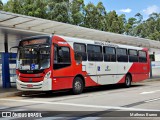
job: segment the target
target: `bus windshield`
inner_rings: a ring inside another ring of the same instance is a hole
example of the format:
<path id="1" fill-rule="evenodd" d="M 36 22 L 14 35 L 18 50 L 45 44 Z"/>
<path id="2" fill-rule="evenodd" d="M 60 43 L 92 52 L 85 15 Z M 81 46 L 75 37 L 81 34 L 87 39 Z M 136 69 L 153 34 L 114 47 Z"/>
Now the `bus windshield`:
<path id="1" fill-rule="evenodd" d="M 40 70 L 44 69 L 49 68 L 50 64 L 50 46 L 47 44 L 41 44 L 39 45 L 27 45 L 19 48 L 18 53 L 17 65 L 17 69 L 22 70 Z"/>

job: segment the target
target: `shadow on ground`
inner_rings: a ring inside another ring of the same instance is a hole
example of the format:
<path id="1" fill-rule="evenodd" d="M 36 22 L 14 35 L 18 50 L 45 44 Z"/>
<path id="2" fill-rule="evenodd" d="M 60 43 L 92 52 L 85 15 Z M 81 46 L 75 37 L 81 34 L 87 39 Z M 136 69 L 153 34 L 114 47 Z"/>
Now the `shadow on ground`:
<path id="1" fill-rule="evenodd" d="M 23 97 L 36 98 L 50 98 L 64 96 L 71 96 L 73 95 L 72 90 L 63 90 L 59 91 L 55 91 L 41 92 L 21 92 L 23 93 L 19 95 Z M 123 90 L 124 92 L 125 88 L 127 91 L 132 90 L 131 88 L 134 88 L 143 86 L 145 86 L 141 84 L 139 85 L 133 85 L 129 88 L 126 88 L 122 85 L 120 84 L 117 84 L 113 85 L 107 85 L 92 87 L 85 88 L 82 94 L 84 95 L 90 93 L 96 93 L 104 91 L 115 92 L 117 91 L 115 90 Z"/>

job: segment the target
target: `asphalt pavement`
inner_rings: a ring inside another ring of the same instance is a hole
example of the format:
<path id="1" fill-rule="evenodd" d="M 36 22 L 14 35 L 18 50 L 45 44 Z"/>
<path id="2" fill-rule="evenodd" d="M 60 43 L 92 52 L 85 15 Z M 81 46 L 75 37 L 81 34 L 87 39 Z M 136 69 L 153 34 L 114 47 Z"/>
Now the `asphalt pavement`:
<path id="1" fill-rule="evenodd" d="M 67 119 L 76 120 L 74 119 L 83 120 L 87 119 L 91 120 L 108 119 L 114 120 L 116 119 L 120 120 L 131 119 L 136 120 L 134 119 L 160 120 L 160 81 L 158 78 L 153 80 L 147 80 L 139 83 L 135 83 L 129 88 L 125 88 L 120 85 L 109 85 L 98 87 L 93 87 L 85 89 L 83 93 L 79 95 L 73 95 L 68 91 L 62 91 L 54 92 L 51 94 L 40 92 L 29 94 L 22 93 L 22 94 L 12 96 L 8 97 L 0 97 L 0 111 L 10 112 L 13 113 L 17 112 L 23 114 L 21 113 L 26 113 L 26 115 L 33 113 L 37 113 L 37 118 L 29 116 L 31 118 L 25 118 L 27 119 L 50 120 L 58 119 L 62 120 Z M 9 119 L 15 119 L 17 116 L 12 116 L 12 118 L 6 118 Z"/>
<path id="2" fill-rule="evenodd" d="M 31 94 L 28 92 L 24 92 L 17 90 L 15 85 L 13 85 L 9 88 L 2 88 L 2 86 L 0 83 L 0 98 L 10 97 L 15 96 L 19 96 L 25 93 L 27 94 Z M 147 82 L 160 81 L 160 78 L 150 78 L 152 79 L 148 79 L 141 82 Z M 33 93 L 35 93 L 34 91 Z"/>

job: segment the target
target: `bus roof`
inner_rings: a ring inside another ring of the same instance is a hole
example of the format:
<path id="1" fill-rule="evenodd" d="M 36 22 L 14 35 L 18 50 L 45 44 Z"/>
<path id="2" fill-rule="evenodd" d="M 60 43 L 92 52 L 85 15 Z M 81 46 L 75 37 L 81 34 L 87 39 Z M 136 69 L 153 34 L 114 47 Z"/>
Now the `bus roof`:
<path id="1" fill-rule="evenodd" d="M 54 35 L 60 37 L 67 41 L 68 42 L 85 43 L 83 44 L 92 44 L 106 46 L 110 46 L 124 48 L 135 49 L 139 50 L 143 49 L 147 49 L 149 48 L 145 48 L 133 46 L 120 44 L 111 43 L 106 41 L 106 42 L 101 41 L 97 40 L 82 39 L 81 38 L 69 37 L 58 35 Z"/>

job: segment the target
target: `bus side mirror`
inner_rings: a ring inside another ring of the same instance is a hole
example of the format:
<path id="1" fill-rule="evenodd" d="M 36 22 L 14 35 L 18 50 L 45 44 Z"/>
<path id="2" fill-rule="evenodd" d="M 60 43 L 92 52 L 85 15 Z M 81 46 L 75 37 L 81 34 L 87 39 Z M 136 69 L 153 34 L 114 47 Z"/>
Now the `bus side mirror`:
<path id="1" fill-rule="evenodd" d="M 10 48 L 10 53 L 11 51 L 11 50 L 16 48 L 16 49 L 20 48 L 18 46 L 14 46 Z"/>
<path id="2" fill-rule="evenodd" d="M 14 46 L 10 48 L 10 53 L 9 58 L 11 59 L 12 58 L 12 54 L 11 50 L 14 49 L 19 49 L 19 47 L 18 46 Z"/>

